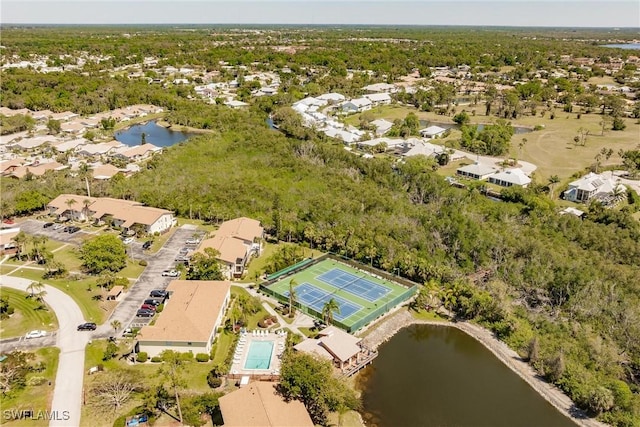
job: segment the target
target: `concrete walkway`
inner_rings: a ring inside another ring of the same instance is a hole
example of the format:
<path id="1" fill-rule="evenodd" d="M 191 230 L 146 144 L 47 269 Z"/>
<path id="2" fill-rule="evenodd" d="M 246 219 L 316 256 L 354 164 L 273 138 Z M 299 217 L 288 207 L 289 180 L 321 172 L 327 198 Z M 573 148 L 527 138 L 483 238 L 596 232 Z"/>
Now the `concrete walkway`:
<path id="1" fill-rule="evenodd" d="M 51 408 L 57 419 L 51 420 L 49 425 L 53 427 L 64 427 L 80 425 L 85 356 L 85 349 L 89 339 L 89 334 L 77 331 L 77 326 L 85 321 L 82 312 L 73 299 L 62 291 L 49 285 L 45 285 L 44 289 L 46 293 L 43 300 L 55 311 L 59 324 L 56 346 L 60 348 L 60 352 L 54 392 Z M 26 279 L 3 275 L 0 278 L 0 285 L 27 292 L 27 288 L 32 281 Z M 32 408 L 37 411 L 48 408 Z"/>

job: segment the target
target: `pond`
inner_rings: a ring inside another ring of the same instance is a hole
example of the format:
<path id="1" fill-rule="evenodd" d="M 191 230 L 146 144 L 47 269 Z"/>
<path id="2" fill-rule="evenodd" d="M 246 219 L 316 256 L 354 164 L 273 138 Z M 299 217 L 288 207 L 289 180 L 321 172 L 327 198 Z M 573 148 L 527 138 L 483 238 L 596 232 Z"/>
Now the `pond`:
<path id="1" fill-rule="evenodd" d="M 625 43 L 621 44 L 611 44 L 603 45 L 603 47 L 617 48 L 631 50 L 640 50 L 640 43 Z"/>
<path id="2" fill-rule="evenodd" d="M 425 128 L 431 126 L 438 126 L 445 129 L 460 129 L 460 125 L 453 123 L 443 123 L 424 120 L 420 120 L 420 124 L 421 128 Z M 513 126 L 515 134 L 522 134 L 529 133 L 534 130 L 531 128 L 520 126 Z M 485 126 L 484 124 L 477 124 L 478 131 L 481 131 Z"/>
<path id="3" fill-rule="evenodd" d="M 167 147 L 185 140 L 195 134 L 177 131 L 173 131 L 159 125 L 154 120 L 146 123 L 133 125 L 115 133 L 115 139 L 129 146 L 136 146 L 141 144 L 142 134 L 145 134 L 146 142 L 159 147 Z"/>
<path id="4" fill-rule="evenodd" d="M 362 415 L 367 426 L 387 427 L 442 426 L 470 427 L 487 426 L 498 427 L 535 426 L 558 427 L 577 427 L 573 422 L 558 411 L 476 340 L 456 328 L 424 325 L 414 325 L 400 331 L 389 341 L 379 348 L 379 356 L 358 375 L 357 384 L 362 391 L 363 410 Z"/>

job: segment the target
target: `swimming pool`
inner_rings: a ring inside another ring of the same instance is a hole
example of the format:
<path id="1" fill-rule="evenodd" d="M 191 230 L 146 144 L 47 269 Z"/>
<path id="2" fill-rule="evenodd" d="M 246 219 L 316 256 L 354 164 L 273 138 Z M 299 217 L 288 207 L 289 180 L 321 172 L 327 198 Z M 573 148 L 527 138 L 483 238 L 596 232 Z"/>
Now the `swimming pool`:
<path id="1" fill-rule="evenodd" d="M 274 341 L 251 341 L 244 367 L 244 369 L 269 369 L 274 345 Z"/>

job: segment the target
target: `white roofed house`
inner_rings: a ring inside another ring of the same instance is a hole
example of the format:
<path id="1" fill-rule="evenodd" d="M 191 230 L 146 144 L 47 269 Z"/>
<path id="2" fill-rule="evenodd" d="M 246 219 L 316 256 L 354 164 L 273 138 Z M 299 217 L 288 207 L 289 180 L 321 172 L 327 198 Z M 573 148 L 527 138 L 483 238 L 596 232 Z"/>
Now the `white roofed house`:
<path id="1" fill-rule="evenodd" d="M 122 147 L 116 150 L 114 154 L 115 157 L 119 157 L 129 161 L 135 162 L 144 160 L 150 157 L 154 153 L 162 150 L 161 148 L 149 143 L 147 143 L 132 147 Z"/>
<path id="2" fill-rule="evenodd" d="M 494 174 L 489 176 L 489 182 L 498 185 L 505 187 L 515 186 L 519 186 L 525 188 L 530 184 L 531 180 L 522 170 L 517 168 L 515 169 L 508 169 Z"/>
<path id="3" fill-rule="evenodd" d="M 341 106 L 342 111 L 346 113 L 352 113 L 366 111 L 372 109 L 372 102 L 367 98 L 356 98 L 342 103 Z"/>
<path id="4" fill-rule="evenodd" d="M 316 97 L 317 99 L 325 101 L 328 103 L 332 104 L 341 102 L 346 100 L 346 98 L 344 95 L 337 93 L 326 93 Z"/>
<path id="5" fill-rule="evenodd" d="M 385 93 L 377 93 L 364 95 L 364 99 L 365 98 L 369 99 L 372 103 L 373 106 L 384 105 L 389 104 L 393 101 L 389 93 L 383 92 Z"/>
<path id="6" fill-rule="evenodd" d="M 383 93 L 381 92 L 389 93 L 393 93 L 397 91 L 398 89 L 395 85 L 386 83 L 376 83 L 364 87 L 363 90 L 370 93 Z"/>
<path id="7" fill-rule="evenodd" d="M 626 187 L 613 179 L 602 175 L 596 174 L 591 172 L 578 180 L 571 182 L 568 188 L 564 193 L 564 198 L 569 201 L 586 203 L 594 198 L 606 202 L 617 193 L 622 193 L 626 192 Z"/>
<path id="8" fill-rule="evenodd" d="M 375 130 L 376 135 L 381 136 L 383 135 L 390 130 L 393 125 L 393 123 L 387 120 L 383 119 L 379 119 L 372 121 L 370 124 L 376 128 L 376 132 Z"/>
<path id="9" fill-rule="evenodd" d="M 88 144 L 78 147 L 77 154 L 84 157 L 90 157 L 104 155 L 114 151 L 120 147 L 124 147 L 124 144 L 114 140 L 113 141 L 95 144 Z"/>
<path id="10" fill-rule="evenodd" d="M 433 125 L 435 126 L 430 126 L 419 131 L 421 136 L 425 138 L 429 138 L 433 139 L 438 137 L 445 133 L 447 129 L 437 126 Z"/>
<path id="11" fill-rule="evenodd" d="M 403 154 L 403 156 L 407 157 L 419 155 L 423 155 L 429 157 L 433 157 L 444 152 L 446 148 L 442 146 L 420 141 L 413 145 L 408 151 Z"/>
<path id="12" fill-rule="evenodd" d="M 476 163 L 458 168 L 456 171 L 458 175 L 472 179 L 481 180 L 485 180 L 497 172 L 496 168 L 490 165 L 481 164 L 476 162 Z"/>

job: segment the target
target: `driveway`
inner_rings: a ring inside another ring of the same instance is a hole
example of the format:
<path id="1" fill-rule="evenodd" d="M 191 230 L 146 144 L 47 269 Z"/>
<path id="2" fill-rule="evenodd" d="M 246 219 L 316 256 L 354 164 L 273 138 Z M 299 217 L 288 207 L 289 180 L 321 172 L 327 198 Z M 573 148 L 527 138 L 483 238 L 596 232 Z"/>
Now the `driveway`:
<path id="1" fill-rule="evenodd" d="M 150 322 L 152 318 L 139 318 L 135 316 L 138 309 L 145 299 L 149 297 L 150 290 L 159 289 L 164 290 L 173 278 L 161 276 L 163 270 L 173 268 L 176 264 L 174 260 L 185 243 L 196 231 L 195 226 L 184 225 L 175 231 L 173 235 L 156 254 L 146 257 L 148 265 L 135 284 L 131 286 L 124 299 L 120 301 L 118 305 L 108 320 L 95 331 L 93 338 L 103 338 L 113 336 L 115 332 L 111 326 L 111 321 L 118 320 L 123 328 L 130 327 L 140 327 Z"/>
<path id="2" fill-rule="evenodd" d="M 89 340 L 89 334 L 76 331 L 77 326 L 85 321 L 80 309 L 72 298 L 62 291 L 49 285 L 45 285 L 46 294 L 43 300 L 55 311 L 59 324 L 59 329 L 57 335 L 56 345 L 60 350 L 59 360 L 51 411 L 60 415 L 53 418 L 60 418 L 56 420 L 52 420 L 49 425 L 55 427 L 64 427 L 80 425 L 85 356 L 85 347 Z M 25 291 L 32 281 L 10 276 L 1 275 L 0 280 L 0 285 L 20 290 Z M 48 408 L 33 408 L 37 410 L 45 410 Z M 69 418 L 64 420 L 64 414 L 68 414 Z"/>

